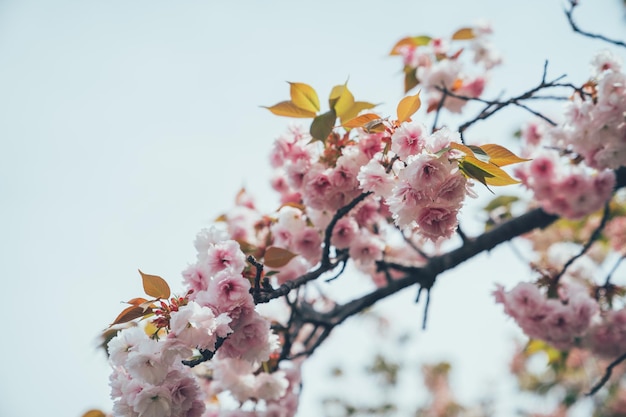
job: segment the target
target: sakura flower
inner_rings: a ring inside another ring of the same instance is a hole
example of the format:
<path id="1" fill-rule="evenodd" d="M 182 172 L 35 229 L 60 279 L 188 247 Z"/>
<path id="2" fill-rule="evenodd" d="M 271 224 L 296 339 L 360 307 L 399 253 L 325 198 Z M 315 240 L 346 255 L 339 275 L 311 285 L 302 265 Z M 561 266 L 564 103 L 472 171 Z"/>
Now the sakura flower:
<path id="1" fill-rule="evenodd" d="M 264 400 L 275 400 L 285 395 L 286 391 L 289 386 L 289 382 L 286 378 L 285 373 L 281 371 L 277 371 L 273 373 L 261 373 L 256 376 L 254 387 L 255 397 Z"/>
<path id="2" fill-rule="evenodd" d="M 357 179 L 363 191 L 372 192 L 380 196 L 387 197 L 390 195 L 393 187 L 393 176 L 389 173 L 387 173 L 384 167 L 376 160 L 372 159 L 365 165 L 361 167 L 357 177 Z"/>
<path id="3" fill-rule="evenodd" d="M 180 308 L 177 312 L 173 312 L 170 323 L 171 331 L 167 339 L 174 343 L 181 344 L 189 348 L 207 349 L 213 351 L 218 337 L 225 337 L 232 331 L 228 325 L 231 320 L 225 313 L 217 317 L 210 308 L 200 306 L 197 302 L 191 301 L 187 305 Z"/>
<path id="4" fill-rule="evenodd" d="M 350 257 L 356 261 L 363 264 L 370 264 L 377 260 L 382 259 L 384 244 L 382 240 L 377 236 L 370 233 L 362 229 L 353 242 L 349 249 Z"/>
<path id="5" fill-rule="evenodd" d="M 409 123 L 405 122 L 397 129 L 395 131 L 391 137 L 391 150 L 398 155 L 401 159 L 405 160 L 411 155 L 417 155 L 423 151 L 425 143 L 425 139 L 428 135 L 428 131 L 425 125 L 421 123 Z"/>
<path id="6" fill-rule="evenodd" d="M 172 417 L 171 408 L 171 397 L 169 392 L 165 387 L 157 386 L 153 386 L 142 390 L 137 396 L 133 405 L 133 409 L 137 412 L 139 417 Z"/>
<path id="7" fill-rule="evenodd" d="M 240 249 L 239 243 L 234 240 L 228 240 L 213 245 L 207 250 L 206 264 L 209 275 L 213 276 L 222 271 L 228 270 L 237 273 L 241 272 L 244 268 L 246 263 L 245 255 Z"/>
<path id="8" fill-rule="evenodd" d="M 456 230 L 458 223 L 457 217 L 458 211 L 453 207 L 444 205 L 442 206 L 436 206 L 424 206 L 419 212 L 416 221 L 422 235 L 434 241 L 435 241 L 441 238 L 449 238 Z"/>
<path id="9" fill-rule="evenodd" d="M 122 366 L 126 361 L 130 352 L 137 350 L 140 345 L 145 342 L 148 338 L 143 328 L 139 327 L 133 327 L 120 330 L 116 336 L 108 343 L 107 348 L 109 355 L 109 359 L 113 365 Z"/>

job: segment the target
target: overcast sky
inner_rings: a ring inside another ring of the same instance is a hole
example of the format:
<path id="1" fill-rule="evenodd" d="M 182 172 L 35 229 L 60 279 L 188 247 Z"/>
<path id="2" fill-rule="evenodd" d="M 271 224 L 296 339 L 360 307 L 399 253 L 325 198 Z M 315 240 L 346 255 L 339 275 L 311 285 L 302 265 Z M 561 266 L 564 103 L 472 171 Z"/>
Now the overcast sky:
<path id="1" fill-rule="evenodd" d="M 495 44 L 502 50 L 506 64 L 493 73 L 491 96 L 521 92 L 538 83 L 545 59 L 549 59 L 549 75 L 567 74 L 570 81 L 581 84 L 588 74 L 590 56 L 604 44 L 571 33 L 562 11 L 566 1 L 545 0 L 407 1 L 292 1 L 40 0 L 0 0 L 0 275 L 4 288 L 2 296 L 3 335 L 0 347 L 0 416 L 77 416 L 93 406 L 109 411 L 108 367 L 103 353 L 95 349 L 97 335 L 123 307 L 119 302 L 142 294 L 137 268 L 163 276 L 180 289 L 180 273 L 194 258 L 193 240 L 196 232 L 232 206 L 236 191 L 244 185 L 268 211 L 276 207 L 276 199 L 270 192 L 267 156 L 272 142 L 293 120 L 275 117 L 262 107 L 288 98 L 288 80 L 310 83 L 324 98 L 332 86 L 348 81 L 357 99 L 381 103 L 388 113 L 402 96 L 401 61 L 386 55 L 397 39 L 410 35 L 444 36 L 483 17 L 493 23 Z M 526 269 L 505 250 L 498 250 L 441 278 L 434 290 L 429 326 L 406 351 L 412 358 L 427 360 L 451 359 L 458 371 L 453 382 L 464 400 L 482 394 L 501 374 L 516 331 L 490 297 L 495 281 L 510 285 L 517 279 L 530 279 Z M 580 25 L 616 38 L 626 38 L 621 0 L 583 0 L 578 15 Z M 340 359 L 342 345 L 354 358 L 364 345 L 377 346 L 366 332 L 358 333 L 357 320 L 352 329 L 338 330 L 333 346 L 321 350 L 315 359 L 324 366 Z M 467 134 L 469 139 L 495 142 L 510 136 L 528 116 L 512 110 L 490 123 L 479 124 Z M 300 417 L 318 415 L 314 406 L 329 387 L 326 376 L 309 369 Z M 414 289 L 393 301 L 398 325 L 419 329 L 423 307 L 413 305 Z M 415 386 L 415 398 L 424 394 Z"/>

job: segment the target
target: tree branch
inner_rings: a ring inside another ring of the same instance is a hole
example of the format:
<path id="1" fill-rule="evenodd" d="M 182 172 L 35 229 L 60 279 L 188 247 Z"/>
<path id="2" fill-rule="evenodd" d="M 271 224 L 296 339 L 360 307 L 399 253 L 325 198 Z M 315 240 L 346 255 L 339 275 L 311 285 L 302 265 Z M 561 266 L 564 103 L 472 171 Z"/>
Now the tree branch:
<path id="1" fill-rule="evenodd" d="M 613 44 L 617 46 L 626 47 L 626 43 L 622 41 L 611 39 L 603 35 L 599 34 L 595 34 L 581 30 L 578 26 L 574 21 L 573 17 L 573 13 L 574 9 L 578 6 L 578 0 L 570 0 L 570 8 L 564 11 L 567 17 L 567 19 L 573 31 L 589 38 L 601 40 L 605 42 Z"/>
<path id="2" fill-rule="evenodd" d="M 607 383 L 610 378 L 612 374 L 612 370 L 622 362 L 626 359 L 626 353 L 624 353 L 608 365 L 606 369 L 605 373 L 601 379 L 596 383 L 586 395 L 586 396 L 590 396 L 596 393 Z"/>

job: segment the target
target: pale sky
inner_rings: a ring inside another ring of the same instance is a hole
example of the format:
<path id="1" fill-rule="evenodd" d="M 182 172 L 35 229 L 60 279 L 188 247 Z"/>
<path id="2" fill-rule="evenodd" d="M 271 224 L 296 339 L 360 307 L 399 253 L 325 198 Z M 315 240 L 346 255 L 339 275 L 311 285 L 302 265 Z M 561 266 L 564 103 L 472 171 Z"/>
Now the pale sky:
<path id="1" fill-rule="evenodd" d="M 109 369 L 103 353 L 95 349 L 97 335 L 123 307 L 119 302 L 142 294 L 137 268 L 165 277 L 174 288 L 180 288 L 180 273 L 194 258 L 193 237 L 230 206 L 238 189 L 244 185 L 268 211 L 276 208 L 277 199 L 270 193 L 268 154 L 273 141 L 294 120 L 276 117 L 260 107 L 288 99 L 288 81 L 309 82 L 324 98 L 333 86 L 348 81 L 356 99 L 383 103 L 381 109 L 390 113 L 402 95 L 401 61 L 386 54 L 398 39 L 410 35 L 444 36 L 484 18 L 494 25 L 493 41 L 503 53 L 505 64 L 495 71 L 488 94 L 518 94 L 540 81 L 544 60 L 550 60 L 549 75 L 567 74 L 570 81 L 581 84 L 588 75 L 589 59 L 604 44 L 571 33 L 562 11 L 566 1 L 547 0 L 405 1 L 238 1 L 0 0 L 0 276 L 4 285 L 2 306 L 4 330 L 0 350 L 0 416 L 79 416 L 89 408 L 111 409 L 108 390 Z M 518 279 L 530 279 L 527 269 L 503 248 L 441 277 L 434 291 L 428 328 L 404 352 L 417 360 L 454 360 L 454 385 L 462 399 L 477 398 L 500 380 L 516 331 L 489 295 L 496 281 L 510 286 Z M 581 26 L 624 40 L 624 10 L 619 0 L 583 0 L 577 17 Z M 337 329 L 335 340 L 313 358 L 317 370 L 377 346 L 377 341 L 359 328 L 357 319 L 351 329 Z M 501 118 L 474 127 L 465 137 L 493 143 L 510 136 L 528 116 L 519 110 L 502 112 Z M 307 369 L 300 417 L 314 416 L 321 397 L 333 389 L 325 373 Z M 398 326 L 420 328 L 422 307 L 413 305 L 413 288 L 392 301 Z M 422 387 L 406 387 L 422 399 Z"/>

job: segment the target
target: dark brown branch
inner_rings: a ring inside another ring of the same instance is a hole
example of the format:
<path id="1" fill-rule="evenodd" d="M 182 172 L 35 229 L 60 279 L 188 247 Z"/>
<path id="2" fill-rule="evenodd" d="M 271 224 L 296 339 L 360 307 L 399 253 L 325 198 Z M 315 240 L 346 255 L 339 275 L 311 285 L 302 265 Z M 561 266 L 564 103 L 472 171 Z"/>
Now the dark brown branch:
<path id="1" fill-rule="evenodd" d="M 227 338 L 222 338 L 218 337 L 215 344 L 215 348 L 213 351 L 206 349 L 201 349 L 200 354 L 201 356 L 194 359 L 188 360 L 183 360 L 182 363 L 187 366 L 194 367 L 204 362 L 211 360 L 214 356 L 219 348 L 220 348 Z"/>
<path id="2" fill-rule="evenodd" d="M 433 132 L 434 133 L 437 129 L 438 120 L 445 101 L 447 96 L 449 95 L 449 91 L 444 87 L 443 85 L 440 91 L 442 92 L 442 96 L 440 100 L 439 101 L 436 111 L 431 132 Z M 463 138 L 461 138 L 462 143 L 464 143 Z"/>
<path id="3" fill-rule="evenodd" d="M 586 396 L 590 396 L 596 393 L 607 383 L 610 378 L 612 374 L 613 369 L 626 359 L 626 353 L 624 353 L 608 365 L 606 369 L 605 373 L 601 379 L 596 383 L 586 395 Z"/>
<path id="4" fill-rule="evenodd" d="M 332 270 L 339 265 L 346 262 L 349 257 L 347 252 L 339 254 L 333 262 L 330 258 L 331 239 L 333 230 L 339 219 L 346 215 L 356 206 L 371 194 L 371 192 L 367 192 L 361 194 L 345 206 L 339 209 L 332 218 L 325 231 L 324 243 L 324 247 L 320 264 L 318 268 L 303 275 L 297 278 L 286 282 L 277 289 L 258 293 L 255 289 L 254 296 L 255 304 L 266 303 L 273 299 L 287 295 L 292 290 L 318 278 L 323 274 Z"/>
<path id="5" fill-rule="evenodd" d="M 575 87 L 569 84 L 562 84 L 558 82 L 566 76 L 564 75 L 560 76 L 551 81 L 546 81 L 546 72 L 547 62 L 544 66 L 544 71 L 541 82 L 535 87 L 519 95 L 503 101 L 499 100 L 493 100 L 493 101 L 456 95 L 453 93 L 447 93 L 451 96 L 462 99 L 477 101 L 485 104 L 483 110 L 475 117 L 459 127 L 459 131 L 461 134 L 471 126 L 481 120 L 484 120 L 490 117 L 498 111 L 510 105 L 515 105 L 525 109 L 534 115 L 542 118 L 552 125 L 556 125 L 552 120 L 520 103 L 520 102 L 531 99 L 538 92 L 549 88 L 568 87 L 576 89 Z"/>
<path id="6" fill-rule="evenodd" d="M 391 269 L 403 273 L 403 277 L 393 280 L 386 285 L 344 304 L 337 305 L 331 310 L 327 312 L 318 312 L 309 305 L 301 305 L 297 313 L 298 317 L 296 325 L 299 330 L 302 323 L 309 323 L 320 326 L 324 329 L 312 346 L 295 356 L 304 356 L 312 354 L 317 347 L 327 338 L 335 327 L 350 317 L 359 313 L 385 298 L 413 285 L 419 285 L 421 290 L 429 291 L 433 286 L 439 274 L 449 270 L 483 252 L 488 251 L 501 244 L 536 229 L 544 229 L 560 218 L 556 215 L 550 214 L 538 208 L 505 222 L 478 236 L 468 240 L 460 247 L 442 255 L 429 258 L 424 266 L 411 266 L 382 261 L 377 262 L 379 270 Z M 616 190 L 626 186 L 626 166 L 616 170 Z"/>
<path id="7" fill-rule="evenodd" d="M 338 325 L 348 318 L 360 312 L 381 300 L 403 289 L 416 284 L 427 289 L 432 287 L 438 275 L 449 270 L 483 252 L 488 251 L 501 244 L 536 229 L 544 229 L 560 218 L 555 215 L 547 213 L 540 208 L 537 208 L 501 224 L 486 232 L 470 240 L 462 246 L 449 252 L 429 259 L 426 265 L 420 267 L 416 267 L 384 262 L 382 266 L 404 272 L 405 276 L 395 280 L 386 286 L 377 289 L 361 297 L 344 304 L 335 306 L 330 312 L 318 315 L 317 319 L 325 320 L 334 326 Z M 626 186 L 626 167 L 621 167 L 616 172 L 616 190 Z"/>
<path id="8" fill-rule="evenodd" d="M 618 268 L 623 260 L 626 259 L 626 256 L 621 256 L 608 274 L 605 280 L 604 287 L 609 287 L 612 276 Z"/>
<path id="9" fill-rule="evenodd" d="M 559 273 L 553 278 L 552 287 L 556 289 L 557 286 L 560 279 L 565 273 L 568 268 L 578 259 L 584 255 L 590 248 L 592 245 L 600 236 L 601 231 L 603 230 L 607 222 L 610 213 L 609 202 L 607 202 L 604 208 L 602 218 L 600 223 L 595 229 L 579 253 L 568 260 L 563 267 Z"/>
<path id="10" fill-rule="evenodd" d="M 361 202 L 368 196 L 373 193 L 369 192 L 361 194 L 353 200 L 347 205 L 339 209 L 335 214 L 328 225 L 325 232 L 324 247 L 322 255 L 321 266 L 329 266 L 331 262 L 329 257 L 331 244 L 330 242 L 331 240 L 333 230 L 337 222 L 343 217 L 347 214 L 357 205 Z"/>
<path id="11" fill-rule="evenodd" d="M 266 303 L 274 299 L 285 296 L 295 289 L 307 283 L 316 279 L 325 273 L 333 270 L 334 268 L 348 259 L 348 254 L 344 253 L 336 258 L 336 260 L 327 265 L 320 265 L 318 268 L 292 280 L 286 282 L 276 289 L 272 291 L 261 293 L 259 295 L 255 300 L 256 304 Z"/>
<path id="12" fill-rule="evenodd" d="M 578 1 L 574 0 L 570 0 L 570 8 L 564 11 L 567 17 L 567 19 L 573 31 L 589 38 L 596 39 L 609 43 L 613 44 L 617 46 L 626 47 L 626 43 L 622 41 L 609 38 L 605 36 L 600 34 L 596 34 L 584 31 L 576 24 L 573 18 L 573 13 L 574 9 L 578 6 Z"/>

